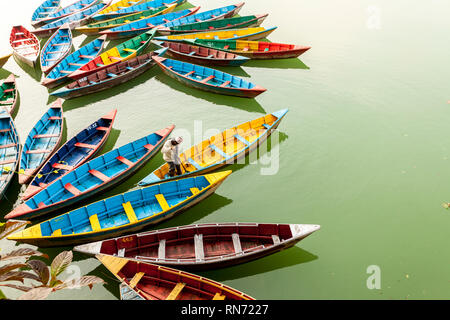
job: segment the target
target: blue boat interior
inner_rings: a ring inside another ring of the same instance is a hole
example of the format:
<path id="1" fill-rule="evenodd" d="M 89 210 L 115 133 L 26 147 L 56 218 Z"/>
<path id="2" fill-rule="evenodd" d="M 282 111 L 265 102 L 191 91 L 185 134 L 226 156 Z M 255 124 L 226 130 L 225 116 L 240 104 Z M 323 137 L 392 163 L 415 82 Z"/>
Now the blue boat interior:
<path id="1" fill-rule="evenodd" d="M 99 54 L 103 47 L 104 40 L 100 39 L 96 39 L 69 55 L 60 62 L 47 76 L 48 79 L 55 79 L 64 78 L 84 65 L 93 59 Z"/>
<path id="2" fill-rule="evenodd" d="M 75 11 L 80 10 L 90 5 L 97 0 L 79 0 L 55 13 L 48 16 L 48 18 L 56 18 L 60 17 L 64 15 L 73 13 Z"/>
<path id="3" fill-rule="evenodd" d="M 25 202 L 31 209 L 37 209 L 43 205 L 50 205 L 55 203 L 62 202 L 79 194 L 89 191 L 102 184 L 109 181 L 114 177 L 126 171 L 135 164 L 144 160 L 149 156 L 149 149 L 151 149 L 161 141 L 163 137 L 153 132 L 152 134 L 127 144 L 95 158 L 85 163 L 79 167 L 60 178 Z"/>
<path id="4" fill-rule="evenodd" d="M 237 8 L 236 7 L 235 5 L 230 5 L 220 8 L 218 8 L 199 13 L 172 21 L 171 21 L 161 26 L 167 27 L 171 27 L 194 23 L 203 21 L 215 18 L 218 16 L 225 14 Z"/>
<path id="5" fill-rule="evenodd" d="M 177 19 L 190 13 L 190 10 L 186 9 L 184 10 L 178 11 L 152 17 L 135 21 L 115 28 L 108 30 L 112 32 L 123 31 L 130 31 L 136 29 L 149 29 L 155 26 L 161 25 L 170 21 Z"/>
<path id="6" fill-rule="evenodd" d="M 51 38 L 44 49 L 41 53 L 41 66 L 48 67 L 52 66 L 60 60 L 62 56 L 64 56 L 70 49 L 72 45 L 72 34 L 69 28 L 64 28 L 58 30 L 54 37 Z"/>
<path id="7" fill-rule="evenodd" d="M 95 150 L 102 141 L 111 126 L 112 120 L 101 118 L 80 132 L 64 144 L 45 164 L 40 170 L 38 174 L 43 176 L 36 176 L 31 183 L 31 185 L 39 186 L 42 184 L 48 184 L 55 180 L 77 165 L 86 160 L 86 158 L 91 157 Z"/>
<path id="8" fill-rule="evenodd" d="M 50 29 L 60 27 L 64 24 L 67 23 L 78 21 L 84 19 L 98 11 L 99 11 L 107 5 L 102 2 L 92 6 L 87 9 L 78 12 L 62 18 L 55 21 L 51 23 L 45 25 L 40 28 L 43 29 Z"/>
<path id="9" fill-rule="evenodd" d="M 49 152 L 54 149 L 60 138 L 63 126 L 62 112 L 61 108 L 50 108 L 39 120 L 30 132 L 25 142 L 22 152 L 20 165 L 20 169 L 35 169 L 41 166 L 47 157 Z"/>
<path id="10" fill-rule="evenodd" d="M 3 194 L 4 190 L 15 170 L 15 167 L 17 163 L 19 154 L 20 146 L 16 130 L 13 124 L 10 116 L 8 112 L 3 109 L 0 113 L 0 182 L 0 194 Z"/>
<path id="11" fill-rule="evenodd" d="M 162 198 L 171 207 L 176 205 L 211 185 L 203 175 L 184 179 L 171 181 L 164 183 L 138 189 L 102 200 L 59 216 L 41 223 L 41 228 L 42 236 L 49 236 L 57 230 L 61 229 L 62 235 L 77 234 L 95 231 L 99 231 L 106 228 L 119 227 L 130 223 L 149 218 L 162 212 L 164 204 L 161 205 Z"/>
<path id="12" fill-rule="evenodd" d="M 188 63 L 177 60 L 170 59 L 166 59 L 161 63 L 171 70 L 175 72 L 188 79 L 198 81 L 208 85 L 218 86 L 224 88 L 252 89 L 255 85 L 239 77 L 234 76 L 230 74 L 214 69 L 198 65 Z"/>
<path id="13" fill-rule="evenodd" d="M 150 1 L 124 8 L 115 12 L 120 15 L 122 15 L 136 13 L 142 11 L 148 10 L 160 7 L 164 5 L 169 5 L 174 3 L 175 1 L 165 0 L 153 0 L 155 1 Z M 180 3 L 186 0 L 178 0 L 176 2 Z"/>
<path id="14" fill-rule="evenodd" d="M 34 12 L 32 16 L 32 22 L 36 22 L 45 18 L 46 18 L 56 12 L 60 4 L 60 0 L 48 0 L 44 2 L 34 11 Z"/>

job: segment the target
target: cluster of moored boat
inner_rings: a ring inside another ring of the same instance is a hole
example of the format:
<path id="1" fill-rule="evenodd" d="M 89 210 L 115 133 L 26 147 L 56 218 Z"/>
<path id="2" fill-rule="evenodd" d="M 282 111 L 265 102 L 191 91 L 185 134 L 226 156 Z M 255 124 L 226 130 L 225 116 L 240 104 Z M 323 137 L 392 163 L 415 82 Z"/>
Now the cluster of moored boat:
<path id="1" fill-rule="evenodd" d="M 203 270 L 228 266 L 256 259 L 292 246 L 318 229 L 319 225 L 251 223 L 214 223 L 190 225 L 139 233 L 135 232 L 166 220 L 196 204 L 215 192 L 232 171 L 216 171 L 255 150 L 278 126 L 289 110 L 284 109 L 239 124 L 190 147 L 180 154 L 182 174 L 170 178 L 168 163 L 162 165 L 140 181 L 135 189 L 87 205 L 36 224 L 12 235 L 8 239 L 43 247 L 77 245 L 74 250 L 95 256 L 122 282 L 121 291 L 123 299 L 254 299 L 242 292 L 208 279 L 172 268 L 177 267 L 186 270 Z M 32 24 L 36 29 L 30 32 L 22 26 L 13 27 L 10 40 L 14 57 L 34 67 L 40 54 L 40 68 L 46 76 L 42 84 L 50 88 L 75 80 L 51 94 L 66 99 L 102 90 L 132 79 L 157 64 L 165 73 L 190 86 L 209 91 L 245 97 L 254 97 L 266 90 L 232 75 L 201 65 L 238 66 L 250 59 L 296 58 L 310 47 L 254 41 L 265 37 L 276 28 L 266 29 L 259 26 L 267 15 L 235 16 L 244 3 L 201 12 L 199 7 L 181 10 L 177 8 L 186 0 L 125 0 L 117 1 L 79 0 L 62 9 L 58 0 L 47 0 L 33 13 Z M 61 98 L 54 102 L 31 130 L 22 148 L 12 116 L 18 94 L 15 79 L 12 74 L 1 85 L 0 102 L 4 108 L 0 112 L 0 194 L 2 198 L 16 171 L 20 184 L 26 185 L 26 190 L 20 195 L 22 202 L 4 217 L 8 219 L 32 220 L 45 215 L 53 214 L 113 187 L 131 176 L 157 153 L 176 127 L 169 125 L 132 142 L 97 156 L 110 134 L 117 112 L 113 110 L 90 124 L 61 145 L 64 117 Z M 72 52 L 72 29 L 89 35 L 102 34 L 97 38 Z M 102 53 L 106 39 L 132 38 Z M 151 42 L 161 48 L 147 53 L 143 52 Z M 49 38 L 42 49 L 36 36 Z M 166 54 L 179 60 L 164 58 Z"/>

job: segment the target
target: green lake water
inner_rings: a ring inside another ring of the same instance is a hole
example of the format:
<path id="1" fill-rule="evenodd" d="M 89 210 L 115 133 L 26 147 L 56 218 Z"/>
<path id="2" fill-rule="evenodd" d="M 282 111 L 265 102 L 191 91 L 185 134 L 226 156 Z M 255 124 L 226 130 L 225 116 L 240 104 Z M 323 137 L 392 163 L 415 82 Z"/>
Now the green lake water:
<path id="1" fill-rule="evenodd" d="M 279 28 L 269 36 L 269 41 L 313 46 L 299 59 L 250 62 L 241 67 L 221 69 L 269 89 L 254 100 L 217 95 L 188 88 L 166 76 L 156 67 L 130 82 L 103 92 L 64 102 L 65 137 L 70 137 L 112 109 L 118 108 L 114 129 L 103 152 L 122 145 L 173 123 L 177 126 L 175 134 L 191 135 L 197 143 L 208 130 L 221 130 L 283 108 L 290 109 L 271 143 L 272 153 L 262 152 L 264 159 L 271 159 L 270 165 L 258 158 L 252 163 L 229 166 L 234 172 L 212 196 L 188 211 L 157 226 L 159 228 L 206 222 L 268 222 L 321 224 L 321 229 L 292 248 L 249 263 L 199 274 L 234 287 L 258 299 L 448 299 L 450 295 L 450 266 L 449 239 L 450 213 L 440 205 L 450 199 L 450 109 L 448 53 L 450 49 L 448 39 L 450 2 L 446 1 L 333 0 L 247 0 L 239 15 L 270 13 L 262 26 Z M 46 88 L 40 85 L 41 73 L 18 65 L 12 57 L 0 71 L 2 80 L 13 72 L 16 76 L 21 101 L 14 121 L 22 141 L 52 101 Z M 118 299 L 118 283 L 96 259 L 75 253 L 73 266 L 62 278 L 69 277 L 80 270 L 82 274 L 94 274 L 106 280 L 108 285 L 53 293 L 48 299 Z M 0 12 L 2 53 L 10 50 L 8 41 L 11 27 L 17 23 L 28 27 L 32 13 L 41 0 L 16 0 Z M 160 152 L 130 180 L 106 193 L 89 199 L 84 204 L 128 190 L 163 162 Z M 18 197 L 20 187 L 16 181 L 9 187 L 0 209 L 2 216 L 11 210 Z M 204 10 L 235 3 L 231 1 L 193 0 L 185 6 L 200 5 Z M 367 282 L 371 266 L 380 267 L 380 289 L 368 289 Z M 52 258 L 70 247 L 41 249 Z M 3 253 L 17 244 L 3 239 L 0 244 Z M 75 47 L 88 42 L 83 34 L 74 39 Z M 4 293 L 11 298 L 18 297 L 19 291 L 7 288 Z M 121 41 L 108 43 L 108 49 Z M 188 138 L 182 148 L 190 146 Z"/>

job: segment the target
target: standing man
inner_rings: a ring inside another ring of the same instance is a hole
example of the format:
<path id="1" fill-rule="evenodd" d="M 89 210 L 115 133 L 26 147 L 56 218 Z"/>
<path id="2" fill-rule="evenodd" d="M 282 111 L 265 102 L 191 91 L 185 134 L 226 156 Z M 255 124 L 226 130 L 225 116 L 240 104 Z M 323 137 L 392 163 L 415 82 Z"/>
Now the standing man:
<path id="1" fill-rule="evenodd" d="M 163 155 L 163 159 L 168 163 L 169 167 L 169 176 L 174 178 L 176 170 L 176 175 L 181 175 L 182 173 L 180 165 L 181 165 L 181 161 L 179 157 L 179 146 L 183 141 L 182 137 L 178 136 L 178 137 L 167 140 L 163 146 L 161 150 Z"/>

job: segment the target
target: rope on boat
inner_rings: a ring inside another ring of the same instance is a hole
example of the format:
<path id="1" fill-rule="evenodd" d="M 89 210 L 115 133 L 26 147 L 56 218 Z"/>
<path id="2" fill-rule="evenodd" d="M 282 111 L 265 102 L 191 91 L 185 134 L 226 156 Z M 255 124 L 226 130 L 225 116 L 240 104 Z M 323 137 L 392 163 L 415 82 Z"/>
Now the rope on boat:
<path id="1" fill-rule="evenodd" d="M 11 172 L 20 174 L 25 175 L 31 177 L 36 177 L 39 179 L 47 175 L 54 174 L 52 173 L 58 174 L 61 169 L 56 169 L 44 174 L 40 174 L 32 175 L 26 174 L 24 169 L 21 169 L 17 171 L 15 170 L 13 170 L 9 167 L 4 167 L 0 170 L 2 170 L 2 173 L 7 173 Z M 66 165 L 68 165 L 68 163 L 67 162 L 60 160 L 62 161 L 58 161 L 58 163 Z"/>

